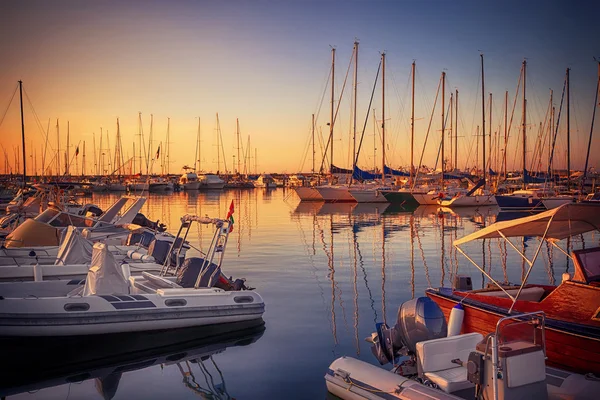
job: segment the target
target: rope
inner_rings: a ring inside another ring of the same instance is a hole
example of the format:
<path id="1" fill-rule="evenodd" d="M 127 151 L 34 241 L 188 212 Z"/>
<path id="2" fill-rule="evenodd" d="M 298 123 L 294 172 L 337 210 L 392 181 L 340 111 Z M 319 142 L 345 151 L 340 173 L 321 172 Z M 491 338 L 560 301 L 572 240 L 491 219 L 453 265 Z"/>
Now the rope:
<path id="1" fill-rule="evenodd" d="M 0 126 L 1 126 L 5 118 L 9 108 L 12 103 L 18 87 L 18 85 L 17 85 L 7 105 L 6 109 L 3 114 L 2 118 L 0 121 Z"/>

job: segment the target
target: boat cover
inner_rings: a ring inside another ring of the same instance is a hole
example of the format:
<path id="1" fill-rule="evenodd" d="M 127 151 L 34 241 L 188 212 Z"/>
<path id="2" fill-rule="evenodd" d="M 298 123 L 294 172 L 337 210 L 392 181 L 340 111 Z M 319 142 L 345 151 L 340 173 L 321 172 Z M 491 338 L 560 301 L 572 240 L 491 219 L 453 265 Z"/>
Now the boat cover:
<path id="1" fill-rule="evenodd" d="M 129 294 L 129 282 L 125 278 L 120 267 L 113 254 L 108 250 L 108 246 L 103 243 L 97 243 L 93 245 L 92 263 L 87 275 L 86 282 L 84 287 L 83 296 L 121 294 Z"/>
<path id="2" fill-rule="evenodd" d="M 93 243 L 84 237 L 73 225 L 67 227 L 63 239 L 59 248 L 57 258 L 54 264 L 59 265 L 88 264 L 92 259 Z"/>
<path id="3" fill-rule="evenodd" d="M 501 238 L 500 231 L 506 237 L 521 237 L 525 236 L 542 237 L 552 240 L 561 240 L 571 236 L 581 234 L 595 230 L 600 230 L 600 204 L 578 203 L 568 203 L 556 208 L 538 214 L 512 220 L 497 222 L 476 232 L 454 241 L 455 246 L 479 239 L 492 238 Z"/>
<path id="4" fill-rule="evenodd" d="M 5 247 L 10 248 L 32 247 L 45 246 L 59 246 L 60 231 L 56 228 L 44 223 L 37 221 L 34 219 L 27 219 L 5 238 Z"/>

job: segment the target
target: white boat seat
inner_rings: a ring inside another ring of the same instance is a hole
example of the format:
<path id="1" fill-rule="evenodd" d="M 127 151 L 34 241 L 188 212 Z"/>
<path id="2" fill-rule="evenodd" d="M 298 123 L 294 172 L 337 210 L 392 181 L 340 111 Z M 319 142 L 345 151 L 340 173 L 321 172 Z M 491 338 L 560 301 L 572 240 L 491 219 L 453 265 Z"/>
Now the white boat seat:
<path id="1" fill-rule="evenodd" d="M 154 275 L 146 271 L 142 271 L 142 277 L 151 282 L 159 288 L 183 288 L 180 285 L 163 277 L 156 275 Z"/>
<path id="2" fill-rule="evenodd" d="M 473 387 L 474 386 L 471 382 L 467 381 L 467 373 L 466 368 L 452 362 L 452 360 L 458 359 L 466 363 L 471 352 L 475 350 L 476 346 L 484 337 L 478 332 L 460 335 L 426 341 L 417 343 L 416 346 L 419 373 L 433 382 L 441 389 L 448 393 Z"/>
<path id="3" fill-rule="evenodd" d="M 470 388 L 475 386 L 467 380 L 467 368 L 460 366 L 456 366 L 458 367 L 434 372 L 428 372 L 424 374 L 425 377 L 436 384 L 440 389 L 447 393 L 451 393 Z"/>
<path id="4" fill-rule="evenodd" d="M 538 287 L 530 287 L 528 288 L 524 288 L 521 292 L 518 300 L 538 302 L 540 301 L 545 292 L 544 288 Z M 479 295 L 497 297 L 508 298 L 507 294 L 502 291 L 498 289 L 493 291 L 473 292 Z M 510 289 L 506 291 L 514 297 L 518 293 L 518 289 Z"/>

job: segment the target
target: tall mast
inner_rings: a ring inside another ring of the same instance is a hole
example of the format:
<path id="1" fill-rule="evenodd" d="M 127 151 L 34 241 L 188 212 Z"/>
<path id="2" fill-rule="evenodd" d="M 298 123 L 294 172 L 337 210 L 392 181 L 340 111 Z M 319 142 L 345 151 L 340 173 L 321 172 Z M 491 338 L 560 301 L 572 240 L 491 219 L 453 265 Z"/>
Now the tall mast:
<path id="1" fill-rule="evenodd" d="M 236 118 L 236 122 L 237 142 L 237 173 L 239 176 L 240 172 L 240 161 L 241 163 L 240 154 L 240 141 L 239 124 L 239 120 L 240 119 Z"/>
<path id="2" fill-rule="evenodd" d="M 151 119 L 149 136 L 147 157 L 146 162 L 146 174 L 149 175 L 149 160 L 151 156 L 152 152 L 151 144 L 153 136 L 153 114 L 151 114 Z"/>
<path id="3" fill-rule="evenodd" d="M 600 91 L 600 60 L 598 63 L 598 79 L 595 97 L 594 106 L 591 123 L 590 133 L 588 141 L 588 144 L 585 164 L 583 176 L 582 181 L 582 189 L 583 189 L 587 175 L 588 164 L 591 145 L 592 141 L 592 137 L 596 110 L 598 106 L 598 98 Z"/>
<path id="4" fill-rule="evenodd" d="M 570 156 L 570 89 L 569 84 L 570 72 L 570 68 L 566 68 L 566 92 L 567 116 L 566 114 L 567 122 L 567 190 L 570 190 L 571 183 L 571 179 L 570 177 L 571 173 Z"/>
<path id="5" fill-rule="evenodd" d="M 135 153 L 136 155 L 135 146 L 135 140 L 133 143 L 133 155 L 132 159 L 133 163 L 131 174 L 133 175 L 134 171 L 136 171 L 136 165 L 135 158 L 136 160 Z"/>
<path id="6" fill-rule="evenodd" d="M 483 156 L 482 163 L 483 173 L 484 187 L 485 189 L 486 181 L 486 140 L 485 135 L 486 137 L 485 128 L 485 101 L 484 78 L 484 64 L 483 53 L 480 54 L 481 62 L 482 84 L 482 158 Z"/>
<path id="7" fill-rule="evenodd" d="M 335 53 L 336 49 L 332 48 L 331 84 L 331 99 L 330 122 L 330 135 L 329 139 L 330 143 L 330 172 L 333 171 L 334 153 L 334 140 L 333 136 L 334 130 L 334 104 L 335 100 L 334 96 L 335 82 Z"/>
<path id="8" fill-rule="evenodd" d="M 450 144 L 450 150 L 449 154 L 450 164 L 454 170 L 455 167 L 453 159 L 453 129 L 454 125 L 453 120 L 454 115 L 453 106 L 453 94 L 451 91 L 450 96 L 449 112 L 450 114 L 450 130 L 449 134 Z"/>
<path id="9" fill-rule="evenodd" d="M 20 101 L 21 126 L 22 140 L 23 167 L 23 188 L 25 188 L 26 180 L 27 176 L 26 171 L 26 157 L 25 140 L 24 119 L 23 106 L 22 85 L 22 81 L 20 80 L 17 82 L 19 83 Z"/>
<path id="10" fill-rule="evenodd" d="M 522 158 L 523 158 L 522 162 L 523 174 L 523 190 L 526 186 L 525 180 L 526 172 L 526 60 L 524 60 L 522 65 L 523 65 L 522 71 L 523 75 L 523 113 L 522 122 L 523 120 L 522 129 L 522 139 L 523 153 Z"/>
<path id="11" fill-rule="evenodd" d="M 503 155 L 504 175 L 504 180 L 506 180 L 507 176 L 507 145 L 508 133 L 507 135 L 508 129 L 507 125 L 508 123 L 508 117 L 507 119 L 508 114 L 507 110 L 508 106 L 508 91 L 505 91 L 505 103 L 504 108 L 505 106 L 504 123 L 504 151 Z"/>
<path id="12" fill-rule="evenodd" d="M 83 148 L 82 165 L 82 170 L 81 175 L 84 176 L 86 172 L 85 168 L 86 158 L 86 150 L 85 141 L 83 141 Z"/>
<path id="13" fill-rule="evenodd" d="M 314 176 L 315 170 L 315 139 L 314 135 L 315 129 L 315 116 L 313 112 L 312 117 L 312 173 Z"/>
<path id="14" fill-rule="evenodd" d="M 357 40 L 354 43 L 355 60 L 354 67 L 354 87 L 353 106 L 354 110 L 353 111 L 353 154 L 352 152 L 353 163 L 352 167 L 354 171 L 356 156 L 356 135 L 357 117 L 356 113 L 357 107 L 357 76 L 358 54 L 358 48 L 359 44 Z"/>
<path id="15" fill-rule="evenodd" d="M 415 94 L 415 61 L 413 61 L 411 74 L 412 76 L 412 89 L 411 112 L 411 154 L 410 159 L 411 159 L 410 172 L 410 176 L 411 188 L 413 184 L 412 182 L 414 177 L 414 118 L 414 114 L 415 104 L 414 100 Z"/>
<path id="16" fill-rule="evenodd" d="M 95 136 L 95 131 L 93 134 L 93 145 L 94 163 L 94 168 L 93 173 L 97 175 L 98 164 L 97 159 L 96 147 Z M 134 153 L 135 155 L 135 151 L 134 150 Z M 134 149 L 135 150 L 135 146 Z"/>
<path id="17" fill-rule="evenodd" d="M 169 175 L 170 171 L 170 117 L 168 118 L 167 133 L 166 153 L 166 174 Z"/>
<path id="18" fill-rule="evenodd" d="M 492 155 L 492 102 L 492 94 L 490 91 L 489 98 L 489 150 L 488 165 L 492 166 L 491 165 Z M 497 157 L 494 157 L 494 159 L 497 163 Z M 492 168 L 490 167 L 489 167 L 490 170 Z M 490 179 L 492 179 L 491 176 Z"/>
<path id="19" fill-rule="evenodd" d="M 69 160 L 69 156 L 70 136 L 70 121 L 68 121 L 67 130 L 67 142 L 66 147 L 65 166 L 65 175 L 70 175 Z"/>
<path id="20" fill-rule="evenodd" d="M 198 117 L 198 127 L 197 134 L 196 147 L 194 165 L 194 172 L 195 172 L 200 169 L 199 168 L 199 162 L 200 164 L 199 157 L 200 135 L 200 117 Z"/>
<path id="21" fill-rule="evenodd" d="M 455 131 L 454 129 L 455 139 L 454 143 L 455 149 L 455 154 L 454 158 L 455 168 L 458 169 L 458 160 L 457 156 L 458 150 L 458 113 L 459 103 L 458 101 L 459 97 L 459 93 L 457 89 L 456 88 L 455 95 L 455 111 L 456 115 L 455 122 Z"/>
<path id="22" fill-rule="evenodd" d="M 60 141 L 59 124 L 59 120 L 57 119 L 56 129 L 57 137 L 57 154 L 56 159 L 57 173 L 57 177 L 60 176 Z"/>
<path id="23" fill-rule="evenodd" d="M 99 151 L 98 155 L 99 157 L 99 164 L 98 175 L 102 175 L 103 173 L 104 164 L 104 160 L 102 148 L 103 131 L 101 126 L 100 131 Z"/>
<path id="24" fill-rule="evenodd" d="M 139 151 L 138 149 L 139 155 L 139 173 L 141 177 L 142 173 L 142 115 L 140 111 L 139 114 L 138 124 L 139 144 Z"/>
<path id="25" fill-rule="evenodd" d="M 442 190 L 444 187 L 444 149 L 445 121 L 445 115 L 444 111 L 445 105 L 445 81 L 446 73 L 442 71 L 442 102 L 441 109 L 442 125 L 441 130 L 442 128 L 441 143 L 441 168 L 442 172 L 441 177 L 441 182 Z"/>
<path id="26" fill-rule="evenodd" d="M 552 146 L 552 131 L 554 126 L 555 114 L 555 109 L 553 105 L 553 91 L 551 88 L 550 93 L 550 101 L 551 119 L 551 123 L 549 129 L 549 154 L 548 169 L 549 173 L 548 175 L 552 176 L 552 167 L 551 169 L 552 160 L 550 156 L 551 151 L 550 150 Z"/>
<path id="27" fill-rule="evenodd" d="M 217 125 L 217 174 L 219 174 L 220 166 L 220 150 L 219 141 L 220 133 L 219 135 L 220 130 L 220 126 L 218 113 L 216 113 Z"/>
<path id="28" fill-rule="evenodd" d="M 385 52 L 381 54 L 382 66 L 382 185 L 385 185 L 385 145 L 386 147 L 385 140 Z"/>

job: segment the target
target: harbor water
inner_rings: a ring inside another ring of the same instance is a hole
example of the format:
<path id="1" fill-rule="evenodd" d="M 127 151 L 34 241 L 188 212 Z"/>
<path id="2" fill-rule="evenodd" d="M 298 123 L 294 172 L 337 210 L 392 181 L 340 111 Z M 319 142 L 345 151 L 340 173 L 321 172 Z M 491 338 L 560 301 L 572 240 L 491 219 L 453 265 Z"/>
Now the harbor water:
<path id="1" fill-rule="evenodd" d="M 397 310 L 402 302 L 423 295 L 427 287 L 451 286 L 455 274 L 472 276 L 474 289 L 484 286 L 490 281 L 451 245 L 453 241 L 509 215 L 499 214 L 497 206 L 453 210 L 430 206 L 408 210 L 396 205 L 344 203 L 301 203 L 292 189 L 280 188 L 150 194 L 142 212 L 151 220 L 166 224 L 169 232 L 176 234 L 183 214 L 225 218 L 233 200 L 235 224 L 226 249 L 223 271 L 227 276 L 242 278 L 262 296 L 265 302 L 264 326 L 238 336 L 225 334 L 213 341 L 179 345 L 176 354 L 154 354 L 128 359 L 126 351 L 108 364 L 99 364 L 84 370 L 67 370 L 46 380 L 13 386 L 3 381 L 2 393 L 13 399 L 193 399 L 198 395 L 213 399 L 322 399 L 327 397 L 323 376 L 333 360 L 345 354 L 377 365 L 366 339 L 374 331 L 376 322 L 395 323 Z M 520 282 L 528 269 L 521 257 L 506 243 L 493 239 L 466 244 L 465 251 L 499 282 Z M 564 271 L 573 271 L 565 255 L 544 242 L 529 281 L 533 283 L 558 284 Z M 207 249 L 212 238 L 213 228 L 196 225 L 186 239 L 198 250 Z M 106 208 L 118 198 L 118 194 L 96 194 L 79 199 Z M 515 238 L 512 243 L 531 257 L 540 243 L 536 238 Z M 30 355 L 26 360 L 3 360 L 9 370 L 12 364 L 26 365 L 34 371 L 49 367 Z M 590 234 L 564 243 L 562 247 L 582 248 L 586 243 L 597 243 L 599 239 Z M 85 340 L 71 344 L 83 350 L 96 344 Z M 193 256 L 196 250 L 192 249 L 187 256 Z"/>

